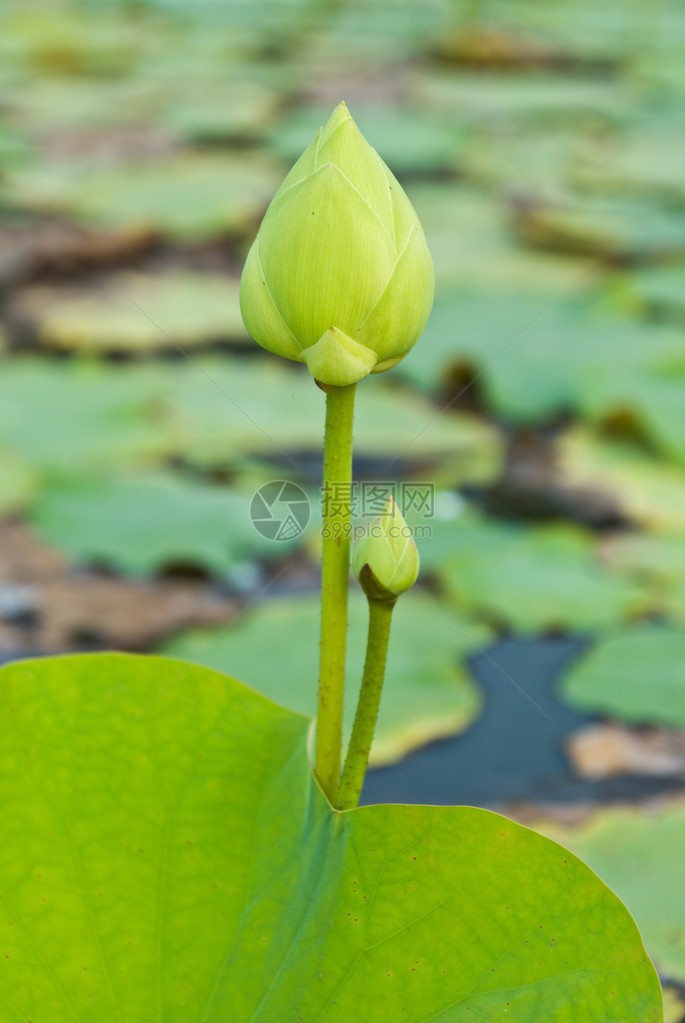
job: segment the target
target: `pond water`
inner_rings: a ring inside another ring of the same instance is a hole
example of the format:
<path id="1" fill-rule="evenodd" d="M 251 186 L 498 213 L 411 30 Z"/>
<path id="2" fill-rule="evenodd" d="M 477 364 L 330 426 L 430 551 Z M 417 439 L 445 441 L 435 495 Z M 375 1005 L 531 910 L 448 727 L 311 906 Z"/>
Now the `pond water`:
<path id="1" fill-rule="evenodd" d="M 506 638 L 472 659 L 471 668 L 486 697 L 481 717 L 462 735 L 430 744 L 394 766 L 375 770 L 368 773 L 362 796 L 362 804 L 390 802 L 481 806 L 490 807 L 519 802 L 554 803 L 622 801 L 682 789 L 681 780 L 627 774 L 594 782 L 578 778 L 564 750 L 564 741 L 571 733 L 598 719 L 563 705 L 556 697 L 556 685 L 572 660 L 584 650 L 585 640 L 577 638 Z"/>

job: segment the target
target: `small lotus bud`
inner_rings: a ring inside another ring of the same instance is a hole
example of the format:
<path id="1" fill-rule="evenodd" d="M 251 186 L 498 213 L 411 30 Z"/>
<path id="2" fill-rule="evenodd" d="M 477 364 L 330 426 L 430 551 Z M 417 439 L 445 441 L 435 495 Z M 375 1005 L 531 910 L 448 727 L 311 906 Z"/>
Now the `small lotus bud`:
<path id="1" fill-rule="evenodd" d="M 418 340 L 431 310 L 434 288 L 434 270 L 424 235 L 407 195 L 373 148 L 365 140 L 342 102 L 291 170 L 269 206 L 245 264 L 240 289 L 241 311 L 248 331 L 262 347 L 290 359 L 306 363 L 313 376 L 324 385 L 345 386 L 395 365 Z"/>
<path id="2" fill-rule="evenodd" d="M 353 568 L 369 600 L 394 600 L 413 585 L 418 576 L 420 563 L 418 551 L 411 532 L 393 498 L 389 497 L 380 515 L 371 526 L 367 535 L 356 545 L 353 555 Z"/>

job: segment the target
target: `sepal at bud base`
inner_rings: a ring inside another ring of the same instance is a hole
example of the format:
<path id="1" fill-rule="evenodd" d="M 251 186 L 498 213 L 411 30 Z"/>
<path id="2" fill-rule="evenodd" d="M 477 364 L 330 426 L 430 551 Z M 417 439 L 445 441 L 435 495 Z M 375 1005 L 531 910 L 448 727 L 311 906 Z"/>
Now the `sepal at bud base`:
<path id="1" fill-rule="evenodd" d="M 407 525 L 393 498 L 389 497 L 382 512 L 369 529 L 367 536 L 357 543 L 353 555 L 353 569 L 369 600 L 393 601 L 412 586 L 418 577 L 420 565 L 419 554 L 410 529 Z"/>
<path id="2" fill-rule="evenodd" d="M 302 358 L 306 363 L 310 372 L 314 378 L 329 385 L 346 386 L 357 382 L 372 372 L 377 361 L 375 353 L 354 341 L 336 328 L 332 327 L 325 332 L 317 343 L 302 352 Z"/>

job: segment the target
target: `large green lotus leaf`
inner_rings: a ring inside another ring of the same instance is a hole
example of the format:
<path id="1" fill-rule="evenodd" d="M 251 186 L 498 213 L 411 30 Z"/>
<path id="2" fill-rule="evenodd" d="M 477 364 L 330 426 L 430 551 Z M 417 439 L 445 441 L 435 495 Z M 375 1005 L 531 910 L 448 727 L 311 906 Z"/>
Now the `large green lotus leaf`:
<path id="1" fill-rule="evenodd" d="M 149 471 L 144 474 L 111 475 L 106 477 L 65 480 L 44 489 L 32 512 L 32 524 L 48 544 L 66 553 L 75 561 L 103 564 L 130 575 L 148 575 L 169 566 L 192 566 L 220 576 L 233 576 L 251 559 L 261 556 L 279 558 L 292 549 L 294 540 L 270 541 L 257 532 L 250 519 L 251 494 L 240 492 L 226 485 L 211 485 L 182 479 L 170 473 Z"/>
<path id="2" fill-rule="evenodd" d="M 168 442 L 161 424 L 152 413 L 160 391 L 160 383 L 154 370 L 143 368 L 131 372 L 130 368 L 95 365 L 13 359 L 4 362 L 0 376 L 0 443 L 43 471 L 73 474 L 75 466 L 84 471 L 109 465 L 145 461 L 168 451 Z"/>
<path id="3" fill-rule="evenodd" d="M 62 289 L 39 287 L 30 289 L 21 297 L 20 310 L 37 323 L 37 332 L 42 343 L 48 347 L 85 353 L 114 352 L 146 352 L 191 347 L 219 339 L 245 340 L 247 336 L 240 313 L 237 281 L 225 277 L 176 271 L 169 271 L 160 275 L 125 273 L 114 275 L 104 289 L 66 292 Z"/>
<path id="4" fill-rule="evenodd" d="M 612 888 L 625 903 L 637 921 L 650 954 L 662 974 L 681 983 L 685 982 L 685 858 L 682 853 L 685 843 L 685 806 L 680 802 L 659 810 L 653 808 L 649 811 L 628 809 L 601 811 L 580 827 L 565 827 L 543 821 L 536 825 L 537 829 L 566 845 L 585 860 Z M 674 1023 L 679 1023 L 682 1017 L 682 1013 L 673 1016 Z"/>
<path id="5" fill-rule="evenodd" d="M 658 1023 L 663 1019 L 658 981 L 632 918 L 590 869 L 553 841 L 490 812 L 470 807 L 374 806 L 334 813 L 313 784 L 307 757 L 308 720 L 280 709 L 233 680 L 193 665 L 123 654 L 16 663 L 0 673 L 0 692 L 10 724 L 0 742 L 4 842 L 0 846 L 3 959 L 1 1019 L 90 1023 L 204 1020 L 208 1023 L 384 1020 L 538 1020 L 577 1023 L 579 1010 L 602 1023 Z"/>
<path id="6" fill-rule="evenodd" d="M 459 125 L 451 120 L 437 118 L 425 110 L 414 112 L 407 108 L 381 107 L 370 105 L 354 104 L 354 119 L 365 137 L 373 141 L 373 145 L 385 162 L 398 174 L 408 174 L 415 172 L 437 171 L 454 168 L 460 156 L 462 134 Z M 312 140 L 312 125 L 325 123 L 330 115 L 329 107 L 306 108 L 300 107 L 273 129 L 269 142 L 275 152 L 287 162 L 293 163 Z"/>
<path id="7" fill-rule="evenodd" d="M 443 615 L 433 602 L 417 594 L 406 594 L 396 607 L 382 704 L 370 762 L 377 765 L 397 760 L 410 750 L 430 740 L 456 733 L 468 725 L 479 711 L 482 702 L 463 661 L 491 640 L 491 633 L 485 625 L 476 625 L 450 613 Z M 320 618 L 319 598 L 307 597 L 267 600 L 226 631 L 193 630 L 170 641 L 161 652 L 225 672 L 229 669 L 272 700 L 302 714 L 316 713 L 317 644 Z M 355 591 L 350 600 L 347 674 L 352 683 L 346 709 L 346 730 L 351 731 L 362 672 L 368 622 L 367 599 Z M 273 650 L 279 650 L 279 673 L 269 671 Z"/>
<path id="8" fill-rule="evenodd" d="M 178 451 L 199 467 L 225 463 L 239 450 L 281 458 L 285 452 L 311 452 L 314 438 L 322 435 L 325 410 L 324 396 L 303 368 L 286 366 L 281 360 L 246 360 L 206 357 L 195 364 L 169 368 L 166 380 Z M 461 478 L 486 480 L 496 474 L 500 465 L 501 443 L 491 426 L 472 416 L 461 414 L 438 415 L 440 410 L 416 394 L 394 388 L 376 376 L 359 389 L 355 414 L 355 451 L 359 456 L 381 455 L 388 461 L 388 472 L 392 478 L 391 460 L 403 455 L 412 461 L 434 457 L 447 459 Z"/>
<path id="9" fill-rule="evenodd" d="M 572 667 L 564 677 L 561 690 L 564 699 L 576 707 L 613 716 L 622 720 L 685 727 L 685 630 L 658 624 L 648 624 L 604 637 Z"/>
<path id="10" fill-rule="evenodd" d="M 27 506 L 34 496 L 37 485 L 36 476 L 27 462 L 4 449 L 0 448 L 0 515 L 19 510 Z"/>
<path id="11" fill-rule="evenodd" d="M 573 427 L 561 436 L 558 447 L 559 468 L 567 485 L 606 492 L 616 498 L 623 512 L 637 523 L 653 531 L 672 533 L 685 532 L 685 479 L 680 468 L 660 462 L 642 448 L 633 443 L 607 439 L 585 427 Z"/>
<path id="12" fill-rule="evenodd" d="M 407 191 L 422 224 L 435 265 L 437 294 L 453 288 L 483 290 L 483 282 L 487 280 L 489 296 L 501 292 L 518 292 L 536 295 L 545 294 L 547 302 L 577 293 L 588 281 L 590 270 L 576 258 L 522 250 L 513 237 L 500 202 L 480 192 L 460 187 L 453 182 L 435 183 L 412 184 Z"/>
<path id="13" fill-rule="evenodd" d="M 433 521 L 432 540 L 422 544 L 422 566 L 435 574 L 444 589 L 462 609 L 523 632 L 531 632 L 552 628 L 591 630 L 604 629 L 651 608 L 650 594 L 644 588 L 603 568 L 597 558 L 591 537 L 573 526 L 551 526 L 521 527 L 469 516 L 452 521 Z"/>
<path id="14" fill-rule="evenodd" d="M 55 162 L 27 170 L 9 180 L 7 190 L 10 202 L 42 211 L 67 213 L 82 223 L 119 228 L 143 228 L 153 230 L 178 241 L 191 241 L 233 232 L 247 231 L 264 210 L 282 178 L 282 170 L 262 155 L 245 153 L 225 155 L 198 152 L 180 154 L 156 160 L 150 159 L 111 168 L 87 163 Z"/>

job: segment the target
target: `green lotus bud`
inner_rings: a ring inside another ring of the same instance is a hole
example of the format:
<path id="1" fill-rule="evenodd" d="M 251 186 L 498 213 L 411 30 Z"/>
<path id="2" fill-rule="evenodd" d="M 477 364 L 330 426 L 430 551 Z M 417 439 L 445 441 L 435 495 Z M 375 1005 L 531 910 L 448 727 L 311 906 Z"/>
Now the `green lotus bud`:
<path id="1" fill-rule="evenodd" d="M 353 555 L 353 568 L 368 598 L 372 600 L 394 600 L 411 587 L 418 577 L 420 564 L 418 551 L 411 532 L 392 495 L 386 503 L 382 512 L 371 526 L 367 535 L 356 545 Z"/>
<path id="2" fill-rule="evenodd" d="M 434 270 L 424 235 L 413 207 L 396 179 L 361 134 L 342 102 L 291 170 L 269 206 L 245 264 L 240 289 L 241 311 L 248 331 L 261 346 L 285 357 L 306 363 L 313 376 L 324 385 L 344 386 L 391 367 L 404 357 L 420 336 L 430 313 L 434 289 Z"/>

